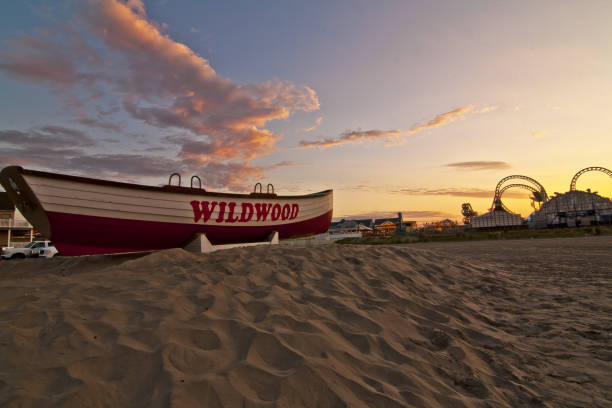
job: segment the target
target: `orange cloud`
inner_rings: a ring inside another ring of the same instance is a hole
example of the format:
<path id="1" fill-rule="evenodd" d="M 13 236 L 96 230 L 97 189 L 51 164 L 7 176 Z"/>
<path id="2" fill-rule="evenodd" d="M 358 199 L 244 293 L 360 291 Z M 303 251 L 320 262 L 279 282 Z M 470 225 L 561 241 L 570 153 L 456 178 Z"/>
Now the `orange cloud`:
<path id="1" fill-rule="evenodd" d="M 471 170 L 489 170 L 504 169 L 508 169 L 512 167 L 509 163 L 501 161 L 470 161 L 466 162 L 449 163 L 444 166 L 448 167 Z"/>
<path id="2" fill-rule="evenodd" d="M 413 134 L 421 131 L 438 127 L 443 126 L 456 120 L 461 118 L 465 115 L 469 113 L 474 109 L 474 105 L 470 104 L 463 107 L 458 108 L 448 112 L 440 114 L 433 118 L 433 119 L 422 125 L 415 125 L 408 130 L 407 134 Z"/>
<path id="3" fill-rule="evenodd" d="M 313 131 L 318 128 L 321 124 L 323 119 L 323 117 L 318 117 L 320 118 L 317 118 L 314 125 L 303 130 L 306 132 L 310 132 Z"/>
<path id="4" fill-rule="evenodd" d="M 484 106 L 478 110 L 478 113 L 485 113 L 493 111 L 498 109 L 500 107 L 496 106 Z"/>
<path id="5" fill-rule="evenodd" d="M 400 130 L 395 129 L 391 130 L 379 130 L 357 131 L 349 131 L 342 134 L 340 138 L 336 139 L 327 139 L 320 141 L 300 141 L 300 147 L 305 148 L 315 147 L 324 148 L 347 143 L 364 139 L 368 140 L 377 139 L 387 136 L 394 136 L 399 135 L 403 132 Z"/>
<path id="6" fill-rule="evenodd" d="M 187 146 L 180 146 L 183 152 L 204 155 L 203 160 L 249 159 L 273 152 L 279 136 L 264 128 L 269 121 L 288 117 L 294 110 L 311 111 L 319 108 L 319 102 L 314 89 L 284 81 L 270 81 L 254 84 L 237 84 L 217 74 L 208 61 L 183 44 L 179 43 L 163 33 L 163 26 L 149 19 L 142 1 L 92 0 L 79 13 L 74 26 L 39 37 L 27 36 L 14 42 L 15 48 L 1 56 L 0 70 L 19 79 L 48 83 L 64 101 L 79 107 L 109 92 L 122 103 L 123 110 L 136 119 L 158 128 L 177 128 L 189 131 L 193 136 Z M 88 90 L 92 97 L 80 101 L 70 92 L 75 88 Z M 90 45 L 83 34 L 84 29 L 101 41 L 104 47 Z M 199 148 L 190 148 L 196 141 L 203 145 Z"/>
<path id="7" fill-rule="evenodd" d="M 136 180 L 142 177 L 158 177 L 165 181 L 170 173 L 177 171 L 185 175 L 194 173 L 201 176 L 205 188 L 223 188 L 246 191 L 250 189 L 255 182 L 264 178 L 264 172 L 288 166 L 300 165 L 300 163 L 286 161 L 266 166 L 256 166 L 249 163 L 230 161 L 202 161 L 203 156 L 196 154 L 186 154 L 176 157 L 167 156 L 165 148 L 160 151 L 161 155 L 124 153 L 118 154 L 98 154 L 86 150 L 100 145 L 100 141 L 95 141 L 87 133 L 80 130 L 54 125 L 47 125 L 41 127 L 31 128 L 26 131 L 12 130 L 0 130 L 0 139 L 4 147 L 0 150 L 0 162 L 64 172 L 69 172 L 91 177 Z"/>
<path id="8" fill-rule="evenodd" d="M 399 140 L 401 136 L 413 135 L 413 134 L 445 125 L 464 117 L 467 114 L 474 110 L 474 105 L 470 104 L 438 115 L 424 124 L 419 124 L 413 125 L 409 130 L 398 130 L 400 129 L 387 130 L 349 131 L 344 133 L 338 138 L 330 138 L 318 141 L 309 141 L 303 140 L 298 144 L 302 148 L 310 148 L 312 147 L 325 148 L 344 144 L 365 139 L 370 140 L 379 139 L 385 137 L 388 142 L 395 142 Z"/>

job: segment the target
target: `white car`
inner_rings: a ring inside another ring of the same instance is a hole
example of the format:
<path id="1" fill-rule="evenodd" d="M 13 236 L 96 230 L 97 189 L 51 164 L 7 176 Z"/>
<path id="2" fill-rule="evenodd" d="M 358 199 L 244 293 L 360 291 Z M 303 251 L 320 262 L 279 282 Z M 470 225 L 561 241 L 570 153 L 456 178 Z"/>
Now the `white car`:
<path id="1" fill-rule="evenodd" d="M 27 257 L 38 257 L 51 258 L 57 255 L 59 253 L 50 241 L 32 241 L 22 248 L 4 247 L 3 246 L 1 255 L 3 259 L 23 259 Z"/>

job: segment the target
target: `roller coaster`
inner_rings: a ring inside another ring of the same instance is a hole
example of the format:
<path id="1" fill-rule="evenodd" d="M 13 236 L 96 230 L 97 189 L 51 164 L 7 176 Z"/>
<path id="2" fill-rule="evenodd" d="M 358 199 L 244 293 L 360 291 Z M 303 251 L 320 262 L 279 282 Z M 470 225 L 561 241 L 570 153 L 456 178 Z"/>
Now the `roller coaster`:
<path id="1" fill-rule="evenodd" d="M 542 184 L 530 177 L 522 175 L 512 175 L 503 178 L 498 183 L 495 190 L 493 202 L 489 211 L 498 210 L 503 210 L 507 212 L 512 213 L 503 203 L 501 199 L 503 192 L 511 188 L 521 188 L 530 190 L 533 194 L 531 197 L 532 203 L 538 203 L 540 206 L 548 200 L 548 195 Z M 512 184 L 505 186 L 503 186 L 506 181 L 517 179 L 528 181 L 538 187 L 537 188 L 524 184 Z"/>
<path id="2" fill-rule="evenodd" d="M 530 197 L 532 201 L 532 205 L 535 209 L 535 204 L 536 202 L 541 205 L 543 200 L 541 198 L 541 191 L 529 185 L 525 184 L 510 184 L 505 186 L 499 190 L 499 198 L 497 202 L 503 210 L 507 212 L 512 213 L 501 200 L 503 193 L 507 190 L 511 188 L 519 188 L 528 190 L 532 192 L 532 196 Z"/>
<path id="3" fill-rule="evenodd" d="M 570 191 L 576 191 L 576 184 L 579 177 L 583 174 L 587 172 L 594 171 L 599 171 L 604 173 L 611 177 L 612 177 L 612 171 L 602 167 L 588 167 L 581 170 L 575 174 L 571 181 L 570 187 Z"/>
<path id="4" fill-rule="evenodd" d="M 503 193 L 512 188 L 519 188 L 528 190 L 532 193 L 530 197 L 532 203 L 532 207 L 537 210 L 541 209 L 543 205 L 547 203 L 550 199 L 543 185 L 534 179 L 530 177 L 522 175 L 511 175 L 501 179 L 496 186 L 492 204 L 488 212 L 499 211 L 503 211 L 509 213 L 514 213 L 503 203 L 502 199 Z M 603 172 L 612 178 L 612 172 L 604 167 L 592 166 L 583 169 L 577 172 L 573 177 L 570 184 L 570 192 L 579 191 L 576 186 L 580 176 L 586 172 L 595 171 Z M 470 203 L 465 203 L 461 205 L 465 224 L 470 224 L 473 218 L 477 216 Z M 503 185 L 510 180 L 519 180 L 528 182 L 531 184 L 517 183 Z"/>

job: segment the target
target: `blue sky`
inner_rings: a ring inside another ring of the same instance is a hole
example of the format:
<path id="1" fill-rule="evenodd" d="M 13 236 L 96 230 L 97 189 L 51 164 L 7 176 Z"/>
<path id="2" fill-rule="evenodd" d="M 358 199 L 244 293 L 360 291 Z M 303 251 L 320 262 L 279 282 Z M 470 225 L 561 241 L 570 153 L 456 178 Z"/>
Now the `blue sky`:
<path id="1" fill-rule="evenodd" d="M 136 1 L 16 1 L 4 6 L 0 27 L 0 85 L 4 91 L 0 99 L 0 164 L 19 164 L 28 167 L 155 184 L 163 183 L 172 171 L 201 175 L 210 189 L 244 191 L 257 181 L 273 182 L 278 192 L 295 193 L 335 188 L 335 216 L 375 215 L 402 211 L 416 219 L 459 218 L 460 203 L 470 201 L 480 212 L 489 207 L 496 182 L 509 174 L 525 174 L 538 180 L 550 191 L 566 191 L 574 172 L 593 164 L 610 168 L 612 119 L 608 113 L 612 100 L 612 3 L 605 1 L 578 2 L 402 1 L 272 2 Z M 509 191 L 505 204 L 524 215 L 531 211 L 526 190 Z M 605 175 L 588 173 L 580 181 L 609 197 L 612 185 Z"/>

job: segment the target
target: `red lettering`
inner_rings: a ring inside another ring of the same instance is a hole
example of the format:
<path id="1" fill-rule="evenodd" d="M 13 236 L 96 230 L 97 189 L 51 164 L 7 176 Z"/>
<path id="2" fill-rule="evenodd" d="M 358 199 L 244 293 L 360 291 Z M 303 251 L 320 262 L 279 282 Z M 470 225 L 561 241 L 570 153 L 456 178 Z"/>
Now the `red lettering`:
<path id="1" fill-rule="evenodd" d="M 269 213 L 272 206 L 272 204 L 257 203 L 255 206 L 256 211 L 257 215 L 257 221 L 261 221 L 259 220 L 265 221 Z"/>
<path id="2" fill-rule="evenodd" d="M 194 215 L 194 222 L 197 223 L 203 216 L 203 223 L 206 223 L 210 218 L 217 204 L 217 201 L 212 201 L 209 207 L 209 201 L 202 201 L 201 203 L 196 200 L 190 202 L 193 209 Z"/>
<path id="3" fill-rule="evenodd" d="M 299 210 L 299 205 L 297 204 L 292 204 L 291 214 L 289 218 L 292 219 L 293 219 L 297 218 Z"/>
<path id="4" fill-rule="evenodd" d="M 228 204 L 229 210 L 229 212 L 225 221 L 227 223 L 235 223 L 239 219 L 238 217 L 234 217 L 234 212 L 236 204 L 235 202 L 231 202 Z"/>
<path id="5" fill-rule="evenodd" d="M 291 211 L 290 205 L 289 204 L 285 204 L 282 208 L 281 217 L 282 220 L 287 220 L 285 219 L 289 218 Z"/>
<path id="6" fill-rule="evenodd" d="M 219 223 L 223 222 L 223 220 L 225 213 L 226 202 L 220 202 L 219 205 L 219 214 L 215 222 Z"/>
<path id="7" fill-rule="evenodd" d="M 240 218 L 240 222 L 246 222 L 250 221 L 254 213 L 254 209 L 252 204 L 250 203 L 242 203 L 242 210 Z"/>
<path id="8" fill-rule="evenodd" d="M 272 209 L 271 219 L 274 221 L 278 220 L 281 214 L 281 209 L 280 204 L 275 204 Z"/>

